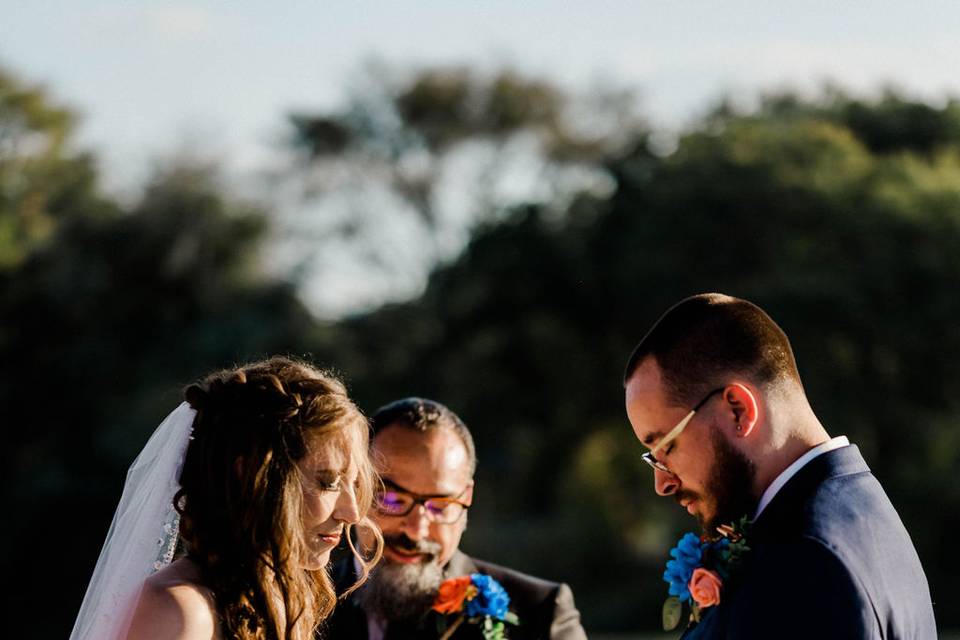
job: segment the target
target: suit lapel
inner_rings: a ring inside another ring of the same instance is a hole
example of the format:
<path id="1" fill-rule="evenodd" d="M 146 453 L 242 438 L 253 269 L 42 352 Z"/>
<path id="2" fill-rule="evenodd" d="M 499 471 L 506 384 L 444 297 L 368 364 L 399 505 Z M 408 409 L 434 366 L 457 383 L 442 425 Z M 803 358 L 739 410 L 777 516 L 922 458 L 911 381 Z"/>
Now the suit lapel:
<path id="1" fill-rule="evenodd" d="M 700 638 L 712 638 L 717 630 L 717 625 L 719 617 L 719 607 L 711 607 L 702 612 L 700 622 L 688 626 L 679 640 L 696 640 Z"/>
<path id="2" fill-rule="evenodd" d="M 456 550 L 444 570 L 444 579 L 469 575 L 479 571 L 473 559 L 468 556 L 459 550 Z"/>
<path id="3" fill-rule="evenodd" d="M 465 576 L 479 572 L 479 570 L 474 560 L 464 553 L 457 549 L 451 558 L 444 570 L 444 579 Z M 478 638 L 480 637 L 479 631 L 475 625 L 464 622 L 454 633 L 450 640 L 464 640 Z M 437 619 L 432 617 L 428 624 L 435 624 Z M 452 617 L 447 620 L 452 622 Z"/>

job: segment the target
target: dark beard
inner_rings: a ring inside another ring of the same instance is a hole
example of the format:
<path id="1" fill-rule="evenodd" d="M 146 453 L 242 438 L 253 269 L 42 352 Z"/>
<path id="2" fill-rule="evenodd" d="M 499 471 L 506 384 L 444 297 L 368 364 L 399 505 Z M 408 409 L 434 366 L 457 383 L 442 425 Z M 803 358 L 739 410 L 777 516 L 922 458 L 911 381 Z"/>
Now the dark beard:
<path id="1" fill-rule="evenodd" d="M 432 607 L 440 584 L 443 579 L 443 571 L 436 560 L 435 554 L 431 554 L 425 561 L 411 564 L 394 563 L 384 560 L 373 571 L 358 595 L 360 603 L 366 612 L 387 622 L 416 624 Z M 407 540 L 395 540 L 385 537 L 386 544 L 394 543 L 405 548 L 417 547 L 417 543 Z M 433 550 L 433 546 L 424 545 L 423 551 Z"/>
<path id="2" fill-rule="evenodd" d="M 734 448 L 722 435 L 720 429 L 716 428 L 711 431 L 715 455 L 707 486 L 707 490 L 715 501 L 715 515 L 708 520 L 700 520 L 704 533 L 712 537 L 717 535 L 716 526 L 737 522 L 745 515 L 751 514 L 756 505 L 757 498 L 754 494 L 754 482 L 757 466 L 742 453 Z"/>

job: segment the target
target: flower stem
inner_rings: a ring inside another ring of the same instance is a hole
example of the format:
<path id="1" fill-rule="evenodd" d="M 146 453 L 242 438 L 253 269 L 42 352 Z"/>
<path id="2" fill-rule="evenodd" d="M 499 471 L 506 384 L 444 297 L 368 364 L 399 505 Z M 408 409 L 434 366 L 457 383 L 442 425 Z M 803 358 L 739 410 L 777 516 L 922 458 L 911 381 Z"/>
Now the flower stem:
<path id="1" fill-rule="evenodd" d="M 463 622 L 466 617 L 462 613 L 446 631 L 439 640 L 448 640 Z"/>

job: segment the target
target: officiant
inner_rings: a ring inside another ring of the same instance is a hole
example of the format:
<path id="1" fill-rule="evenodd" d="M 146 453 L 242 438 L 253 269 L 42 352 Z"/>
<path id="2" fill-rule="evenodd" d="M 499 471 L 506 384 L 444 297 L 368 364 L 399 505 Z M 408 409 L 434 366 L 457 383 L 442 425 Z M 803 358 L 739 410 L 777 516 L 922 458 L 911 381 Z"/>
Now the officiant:
<path id="1" fill-rule="evenodd" d="M 364 587 L 338 605 L 325 637 L 375 640 L 413 638 L 483 638 L 484 626 L 501 627 L 505 636 L 514 639 L 582 640 L 586 638 L 570 588 L 468 556 L 458 549 L 473 499 L 476 456 L 473 438 L 463 421 L 443 404 L 420 398 L 406 398 L 384 406 L 372 417 L 371 455 L 380 466 L 384 489 L 377 497 L 374 518 L 382 530 L 385 543 L 383 558 Z M 346 587 L 355 581 L 356 564 L 350 558 L 333 567 L 336 584 Z"/>

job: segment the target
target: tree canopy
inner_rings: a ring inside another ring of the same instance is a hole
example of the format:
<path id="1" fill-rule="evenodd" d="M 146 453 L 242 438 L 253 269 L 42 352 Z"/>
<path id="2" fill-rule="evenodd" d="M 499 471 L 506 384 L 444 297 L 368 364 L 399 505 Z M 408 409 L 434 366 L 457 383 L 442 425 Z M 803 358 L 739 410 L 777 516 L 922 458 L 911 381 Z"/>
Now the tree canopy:
<path id="1" fill-rule="evenodd" d="M 186 164 L 161 169 L 134 204 L 125 206 L 101 192 L 92 155 L 71 151 L 70 112 L 52 102 L 44 92 L 0 74 L 0 117 L 6 146 L 0 164 L 0 316 L 0 397 L 10 452 L 3 476 L 2 499 L 12 515 L 5 526 L 5 574 L 17 577 L 18 588 L 6 598 L 14 636 L 63 637 L 74 617 L 122 487 L 125 471 L 159 420 L 180 401 L 179 388 L 207 371 L 258 355 L 298 351 L 320 328 L 298 300 L 291 285 L 266 276 L 258 257 L 269 224 L 264 210 L 229 197 L 211 168 Z M 61 603 L 50 615 L 51 596 Z"/>
<path id="2" fill-rule="evenodd" d="M 960 497 L 950 480 L 960 461 L 956 355 L 960 353 L 959 304 L 952 290 L 960 279 L 960 147 L 955 136 L 956 102 L 938 108 L 892 94 L 868 102 L 833 91 L 813 101 L 789 94 L 767 96 L 756 109 L 741 111 L 722 105 L 681 135 L 670 153 L 657 152 L 644 128 L 620 132 L 620 146 L 595 164 L 613 178 L 617 188 L 608 198 L 582 190 L 558 215 L 550 203 L 515 204 L 477 228 L 465 250 L 452 262 L 435 269 L 422 296 L 339 323 L 339 351 L 369 407 L 410 392 L 439 398 L 458 410 L 476 434 L 480 455 L 478 498 L 466 543 L 477 551 L 580 586 L 589 628 L 619 629 L 652 625 L 662 590 L 658 568 L 674 534 L 691 523 L 656 496 L 623 413 L 620 378 L 627 354 L 654 320 L 671 304 L 692 293 L 717 290 L 748 298 L 766 308 L 791 336 L 811 403 L 832 434 L 845 434 L 861 447 L 917 541 L 938 601 L 959 569 L 939 532 L 955 526 Z M 957 625 L 945 609 L 937 612 L 942 624 Z M 944 506 L 931 511 L 928 495 Z"/>
<path id="3" fill-rule="evenodd" d="M 928 572 L 941 629 L 960 626 L 952 601 L 960 568 L 944 533 L 959 525 L 960 387 L 960 302 L 954 292 L 960 277 L 960 112 L 954 100 L 936 106 L 892 92 L 867 100 L 833 88 L 814 98 L 774 93 L 747 110 L 722 102 L 664 146 L 661 134 L 637 115 L 627 92 L 579 95 L 543 79 L 458 68 L 387 74 L 341 111 L 299 115 L 292 120 L 296 177 L 308 197 L 328 198 L 349 182 L 357 195 L 392 192 L 395 206 L 375 207 L 361 196 L 355 203 L 365 222 L 336 235 L 346 249 L 383 251 L 384 263 L 422 252 L 431 271 L 423 290 L 411 297 L 332 321 L 317 320 L 301 304 L 294 280 L 271 275 L 262 255 L 284 249 L 270 240 L 288 218 L 231 196 L 213 168 L 179 163 L 158 171 L 136 202 L 126 205 L 102 193 L 93 155 L 72 148 L 70 110 L 8 74 L 0 76 L 0 395 L 13 448 L 3 499 L 16 516 L 7 530 L 9 553 L 4 568 L 24 585 L 10 600 L 15 635 L 62 636 L 72 622 L 130 462 L 156 424 L 180 400 L 179 387 L 213 368 L 273 353 L 305 354 L 341 372 L 365 412 L 406 394 L 434 397 L 461 415 L 474 433 L 479 455 L 477 495 L 464 545 L 479 555 L 572 585 L 589 631 L 636 631 L 657 629 L 663 558 L 677 534 L 695 525 L 669 501 L 658 499 L 623 410 L 622 368 L 635 343 L 667 307 L 693 292 L 720 291 L 747 298 L 767 309 L 791 337 L 810 402 L 832 435 L 846 434 L 859 446 L 905 520 Z M 509 182 L 518 148 L 532 139 L 538 171 L 531 188 L 484 194 L 485 186 Z M 437 220 L 460 206 L 471 211 L 461 251 L 440 252 Z M 378 233 L 411 216 L 425 222 L 391 246 Z M 465 154 L 480 168 L 444 186 Z M 307 254 L 323 260 L 332 247 L 307 235 Z M 442 195 L 462 184 L 470 195 L 453 204 Z M 61 615 L 49 615 L 51 592 L 63 603 Z"/>

